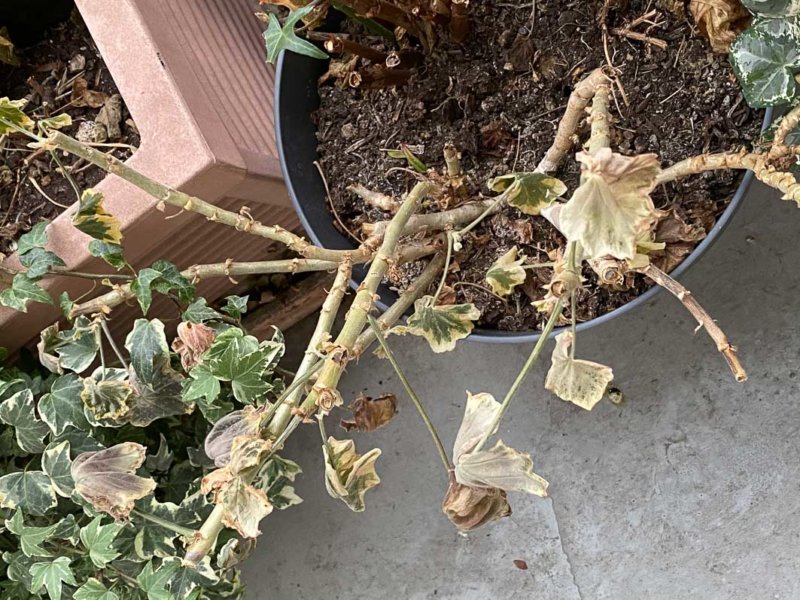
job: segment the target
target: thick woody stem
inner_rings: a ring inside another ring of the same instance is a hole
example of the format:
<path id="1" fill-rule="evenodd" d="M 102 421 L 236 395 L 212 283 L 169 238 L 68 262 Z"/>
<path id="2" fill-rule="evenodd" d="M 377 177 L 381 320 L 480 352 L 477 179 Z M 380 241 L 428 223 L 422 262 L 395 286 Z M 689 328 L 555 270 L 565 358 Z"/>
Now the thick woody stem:
<path id="1" fill-rule="evenodd" d="M 460 155 L 455 145 L 449 142 L 444 145 L 443 153 L 449 177 L 457 177 L 461 174 Z"/>
<path id="2" fill-rule="evenodd" d="M 399 203 L 394 197 L 371 190 L 360 184 L 354 184 L 347 187 L 347 190 L 355 194 L 363 200 L 368 205 L 379 209 L 386 212 L 393 213 L 398 209 Z"/>
<path id="3" fill-rule="evenodd" d="M 254 220 L 243 210 L 241 214 L 225 210 L 202 200 L 171 188 L 153 180 L 133 169 L 115 157 L 101 152 L 57 131 L 52 131 L 46 141 L 65 151 L 84 159 L 110 173 L 118 176 L 148 193 L 160 202 L 203 215 L 210 221 L 219 222 L 245 232 L 281 243 L 304 257 L 338 262 L 348 258 L 356 262 L 362 262 L 368 259 L 371 253 L 366 246 L 353 251 L 332 250 L 316 247 L 304 239 L 278 226 L 268 226 Z"/>
<path id="4" fill-rule="evenodd" d="M 768 185 L 777 189 L 783 193 L 783 199 L 795 201 L 800 207 L 800 185 L 792 174 L 778 170 L 769 163 L 769 155 L 744 151 L 736 153 L 705 154 L 683 160 L 662 171 L 657 178 L 657 184 L 666 183 L 690 175 L 712 170 L 729 169 L 747 169 L 752 170 L 756 178 Z"/>
<path id="5" fill-rule="evenodd" d="M 318 359 L 321 347 L 329 338 L 336 317 L 339 311 L 351 275 L 352 267 L 351 263 L 343 262 L 339 267 L 333 284 L 323 305 L 314 331 L 308 344 L 300 365 L 297 370 L 295 378 L 303 376 Z M 292 408 L 297 405 L 303 392 L 302 388 L 298 388 L 284 400 L 278 408 L 268 427 L 268 431 L 271 437 L 276 437 L 289 421 Z"/>
<path id="6" fill-rule="evenodd" d="M 609 107 L 609 86 L 605 84 L 599 84 L 592 102 L 590 114 L 591 134 L 588 145 L 588 153 L 593 156 L 601 149 L 609 147 L 611 137 Z"/>
<path id="7" fill-rule="evenodd" d="M 410 235 L 424 231 L 442 230 L 462 225 L 470 222 L 482 215 L 487 209 L 494 207 L 493 213 L 499 211 L 503 204 L 498 204 L 492 199 L 463 204 L 451 210 L 421 215 L 414 215 L 408 222 L 402 235 Z M 383 221 L 375 223 L 366 223 L 362 225 L 362 232 L 372 238 L 378 238 L 384 234 L 390 221 Z"/>
<path id="8" fill-rule="evenodd" d="M 182 275 L 191 281 L 195 282 L 212 277 L 228 277 L 275 273 L 294 273 L 318 271 L 330 271 L 335 269 L 339 266 L 338 262 L 296 258 L 270 261 L 240 262 L 229 261 L 222 263 L 195 265 L 182 271 Z M 130 284 L 126 284 L 118 287 L 107 293 L 81 304 L 75 305 L 70 313 L 70 318 L 85 314 L 105 312 L 114 307 L 135 297 Z"/>
<path id="9" fill-rule="evenodd" d="M 546 173 L 555 171 L 560 163 L 573 146 L 573 138 L 586 109 L 599 86 L 609 80 L 603 69 L 599 68 L 594 70 L 586 77 L 578 83 L 569 98 L 566 111 L 558 126 L 554 142 L 536 168 L 535 172 Z"/>
<path id="10" fill-rule="evenodd" d="M 672 294 L 679 300 L 698 322 L 699 326 L 704 328 L 715 343 L 717 348 L 724 356 L 737 382 L 743 382 L 747 380 L 747 374 L 737 356 L 735 347 L 731 345 L 726 335 L 706 311 L 685 287 L 667 274 L 653 265 L 649 265 L 640 271 Z"/>
<path id="11" fill-rule="evenodd" d="M 800 125 L 800 106 L 796 106 L 783 116 L 780 120 L 775 130 L 770 155 L 782 154 L 781 150 L 786 148 L 785 141 L 790 132 Z"/>

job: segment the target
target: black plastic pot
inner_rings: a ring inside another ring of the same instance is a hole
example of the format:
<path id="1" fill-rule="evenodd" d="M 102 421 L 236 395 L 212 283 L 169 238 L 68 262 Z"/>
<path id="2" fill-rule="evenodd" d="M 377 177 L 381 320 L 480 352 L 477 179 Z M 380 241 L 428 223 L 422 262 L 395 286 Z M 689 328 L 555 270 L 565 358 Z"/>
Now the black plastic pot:
<path id="1" fill-rule="evenodd" d="M 318 159 L 317 150 L 316 128 L 311 115 L 320 106 L 316 80 L 327 70 L 327 62 L 284 51 L 277 64 L 275 92 L 275 127 L 281 167 L 291 200 L 308 235 L 315 244 L 329 249 L 353 249 L 356 245 L 335 228 L 332 216 L 326 207 L 325 190 L 320 176 L 313 163 Z M 753 174 L 747 171 L 731 202 L 704 239 L 695 249 L 670 275 L 678 279 L 714 243 L 735 213 L 751 185 Z M 533 343 L 540 338 L 541 332 L 509 332 L 476 328 L 467 339 L 495 343 Z M 577 330 L 582 331 L 601 324 L 634 309 L 652 299 L 661 289 L 655 286 L 627 304 L 597 318 L 578 324 Z M 383 310 L 398 297 L 386 284 L 379 287 L 378 305 Z M 366 269 L 362 266 L 356 266 L 353 273 L 354 285 L 363 279 Z M 771 122 L 772 108 L 765 113 L 765 125 Z M 550 336 L 558 334 L 558 328 Z"/>

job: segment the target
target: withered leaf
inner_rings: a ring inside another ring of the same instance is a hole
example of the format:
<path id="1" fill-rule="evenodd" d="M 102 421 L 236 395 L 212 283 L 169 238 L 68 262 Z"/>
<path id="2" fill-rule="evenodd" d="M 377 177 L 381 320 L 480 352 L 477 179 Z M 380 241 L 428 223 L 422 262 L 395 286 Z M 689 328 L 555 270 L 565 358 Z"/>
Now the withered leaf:
<path id="1" fill-rule="evenodd" d="M 153 479 L 136 476 L 135 471 L 144 463 L 146 456 L 146 447 L 132 442 L 125 442 L 103 450 L 83 453 L 76 457 L 71 466 L 71 474 L 75 484 L 75 491 L 97 509 L 112 516 L 117 520 L 126 519 L 133 507 L 135 501 L 152 493 L 157 485 Z"/>
<path id="2" fill-rule="evenodd" d="M 450 351 L 454 349 L 457 341 L 468 336 L 474 327 L 474 321 L 480 317 L 480 311 L 472 304 L 435 305 L 433 296 L 427 295 L 416 300 L 414 304 L 414 313 L 407 319 L 407 326 L 397 326 L 392 329 L 392 333 L 403 334 L 408 333 L 425 338 L 434 352 L 439 353 Z"/>
<path id="3" fill-rule="evenodd" d="M 323 452 L 325 460 L 325 479 L 327 491 L 331 497 L 341 499 L 353 512 L 360 512 L 365 509 L 364 496 L 368 490 L 378 485 L 380 481 L 375 469 L 375 463 L 381 452 L 380 448 L 375 448 L 362 455 L 357 454 L 354 442 L 350 440 L 338 440 L 329 436 L 327 443 L 323 445 Z"/>
<path id="4" fill-rule="evenodd" d="M 204 444 L 205 453 L 214 463 L 218 467 L 223 467 L 229 464 L 234 440 L 238 437 L 245 436 L 253 436 L 258 432 L 262 411 L 246 405 L 243 410 L 234 411 L 224 416 L 217 421 L 207 435 Z"/>
<path id="5" fill-rule="evenodd" d="M 518 255 L 518 248 L 514 246 L 494 262 L 486 273 L 486 281 L 495 293 L 500 296 L 506 296 L 513 292 L 514 288 L 524 282 L 526 278 L 526 271 L 522 266 L 527 257 L 523 254 Z"/>
<path id="6" fill-rule="evenodd" d="M 355 429 L 362 432 L 371 432 L 387 424 L 397 413 L 397 399 L 394 394 L 388 393 L 374 398 L 361 394 L 347 407 L 353 414 L 353 420 L 342 419 L 339 423 L 341 427 L 348 431 Z"/>
<path id="7" fill-rule="evenodd" d="M 455 476 L 451 474 L 448 489 L 442 504 L 442 509 L 450 521 L 461 531 L 471 531 L 493 521 L 511 515 L 511 510 L 505 491 L 495 488 L 480 488 L 463 485 L 456 481 Z"/>
<path id="8" fill-rule="evenodd" d="M 201 363 L 201 357 L 211 346 L 216 338 L 216 334 L 215 330 L 201 323 L 181 322 L 177 328 L 177 336 L 172 343 L 172 348 L 180 357 L 183 368 L 188 371 L 195 366 Z"/>
<path id="9" fill-rule="evenodd" d="M 593 156 L 586 153 L 578 153 L 577 160 L 583 164 L 582 182 L 569 201 L 561 207 L 558 217 L 562 233 L 571 241 L 579 242 L 587 259 L 597 259 L 609 256 L 622 260 L 632 259 L 635 255 L 637 238 L 655 223 L 660 214 L 655 208 L 650 196 L 660 169 L 657 155 L 651 154 L 629 157 L 614 153 L 608 148 L 603 148 Z"/>
<path id="10" fill-rule="evenodd" d="M 739 0 L 690 0 L 689 9 L 702 34 L 708 39 L 713 50 L 719 53 L 727 53 L 733 40 L 749 25 L 752 17 L 750 13 Z"/>
<path id="11" fill-rule="evenodd" d="M 587 410 L 591 410 L 603 397 L 608 386 L 613 379 L 613 372 L 611 368 L 594 362 L 572 358 L 569 350 L 574 341 L 572 332 L 568 331 L 556 336 L 556 344 L 552 357 L 552 364 L 546 378 L 545 388 L 551 391 L 563 400 L 571 402 Z"/>
<path id="12" fill-rule="evenodd" d="M 105 93 L 98 91 L 90 90 L 89 85 L 86 79 L 82 77 L 78 77 L 72 84 L 72 88 L 70 102 L 74 107 L 84 107 L 99 108 L 103 106 L 108 97 Z"/>
<path id="13" fill-rule="evenodd" d="M 132 393 L 128 403 L 129 409 L 125 417 L 126 422 L 138 427 L 145 427 L 154 421 L 166 417 L 190 413 L 193 409 L 193 404 L 185 403 L 181 398 L 182 391 L 183 375 L 172 369 L 168 360 L 156 360 L 155 369 L 149 382 L 142 381 L 131 366 L 129 380 Z"/>

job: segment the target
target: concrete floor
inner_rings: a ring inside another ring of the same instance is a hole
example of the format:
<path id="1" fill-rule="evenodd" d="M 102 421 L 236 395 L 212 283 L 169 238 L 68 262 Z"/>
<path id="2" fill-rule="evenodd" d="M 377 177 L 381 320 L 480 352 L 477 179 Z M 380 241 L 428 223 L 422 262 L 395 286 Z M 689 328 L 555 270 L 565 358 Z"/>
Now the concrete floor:
<path id="1" fill-rule="evenodd" d="M 618 407 L 604 400 L 590 414 L 543 391 L 547 360 L 533 371 L 502 426 L 502 438 L 512 446 L 533 453 L 536 471 L 551 482 L 549 499 L 510 494 L 514 515 L 465 537 L 458 534 L 439 509 L 447 484 L 427 433 L 387 362 L 370 357 L 350 368 L 341 388 L 343 394 L 397 392 L 402 411 L 386 429 L 355 436 L 357 449 L 383 448 L 377 467 L 383 484 L 367 494 L 367 511 L 357 515 L 327 495 L 323 481 L 319 433 L 312 425 L 299 430 L 289 441 L 285 455 L 298 461 L 306 471 L 295 486 L 304 503 L 263 520 L 260 545 L 243 570 L 251 599 L 507 599 L 511 598 L 640 600 L 800 598 L 800 518 L 799 394 L 800 302 L 800 210 L 756 186 L 722 238 L 683 279 L 738 346 L 750 380 L 736 385 L 706 334 L 692 335 L 694 324 L 682 307 L 666 293 L 630 314 L 579 336 L 579 356 L 612 365 L 627 402 Z M 502 396 L 531 348 L 461 342 L 452 354 L 435 355 L 413 338 L 396 338 L 392 347 L 450 447 L 462 415 L 466 389 Z M 514 559 L 526 560 L 529 570 L 517 569 Z"/>

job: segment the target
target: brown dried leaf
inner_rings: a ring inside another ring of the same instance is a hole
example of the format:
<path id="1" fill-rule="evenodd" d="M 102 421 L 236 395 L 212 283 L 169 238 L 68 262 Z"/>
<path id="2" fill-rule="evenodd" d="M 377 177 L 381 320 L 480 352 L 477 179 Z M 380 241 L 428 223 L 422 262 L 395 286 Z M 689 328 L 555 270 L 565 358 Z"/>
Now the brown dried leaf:
<path id="1" fill-rule="evenodd" d="M 713 50 L 718 53 L 727 53 L 731 43 L 749 24 L 752 16 L 739 0 L 690 0 L 689 9 L 702 34 L 707 37 Z"/>
<path id="2" fill-rule="evenodd" d="M 448 489 L 442 504 L 442 509 L 450 521 L 461 531 L 472 531 L 490 522 L 510 515 L 511 511 L 505 491 L 495 488 L 480 488 L 462 485 L 455 480 L 455 476 L 451 474 Z"/>
<path id="3" fill-rule="evenodd" d="M 350 420 L 341 419 L 340 424 L 347 431 L 355 430 L 363 432 L 371 432 L 387 424 L 397 413 L 397 399 L 394 394 L 389 393 L 373 398 L 361 394 L 347 407 L 353 414 L 354 419 Z"/>
<path id="4" fill-rule="evenodd" d="M 119 521 L 127 518 L 134 505 L 135 501 L 152 493 L 157 485 L 153 479 L 140 477 L 133 473 L 143 464 L 146 456 L 146 447 L 132 442 L 125 442 L 103 450 L 83 453 L 76 457 L 71 466 L 71 474 L 75 483 L 75 491 L 98 510 L 105 512 Z"/>
<path id="5" fill-rule="evenodd" d="M 99 108 L 103 106 L 108 98 L 108 95 L 102 92 L 89 89 L 87 80 L 83 77 L 79 77 L 72 83 L 71 100 L 71 104 L 76 107 L 84 107 Z"/>
<path id="6" fill-rule="evenodd" d="M 172 348 L 180 357 L 183 368 L 188 371 L 195 366 L 201 363 L 201 357 L 210 347 L 213 343 L 216 337 L 216 332 L 211 328 L 202 324 L 196 324 L 188 322 L 181 322 L 177 328 L 177 337 L 173 340 Z"/>

